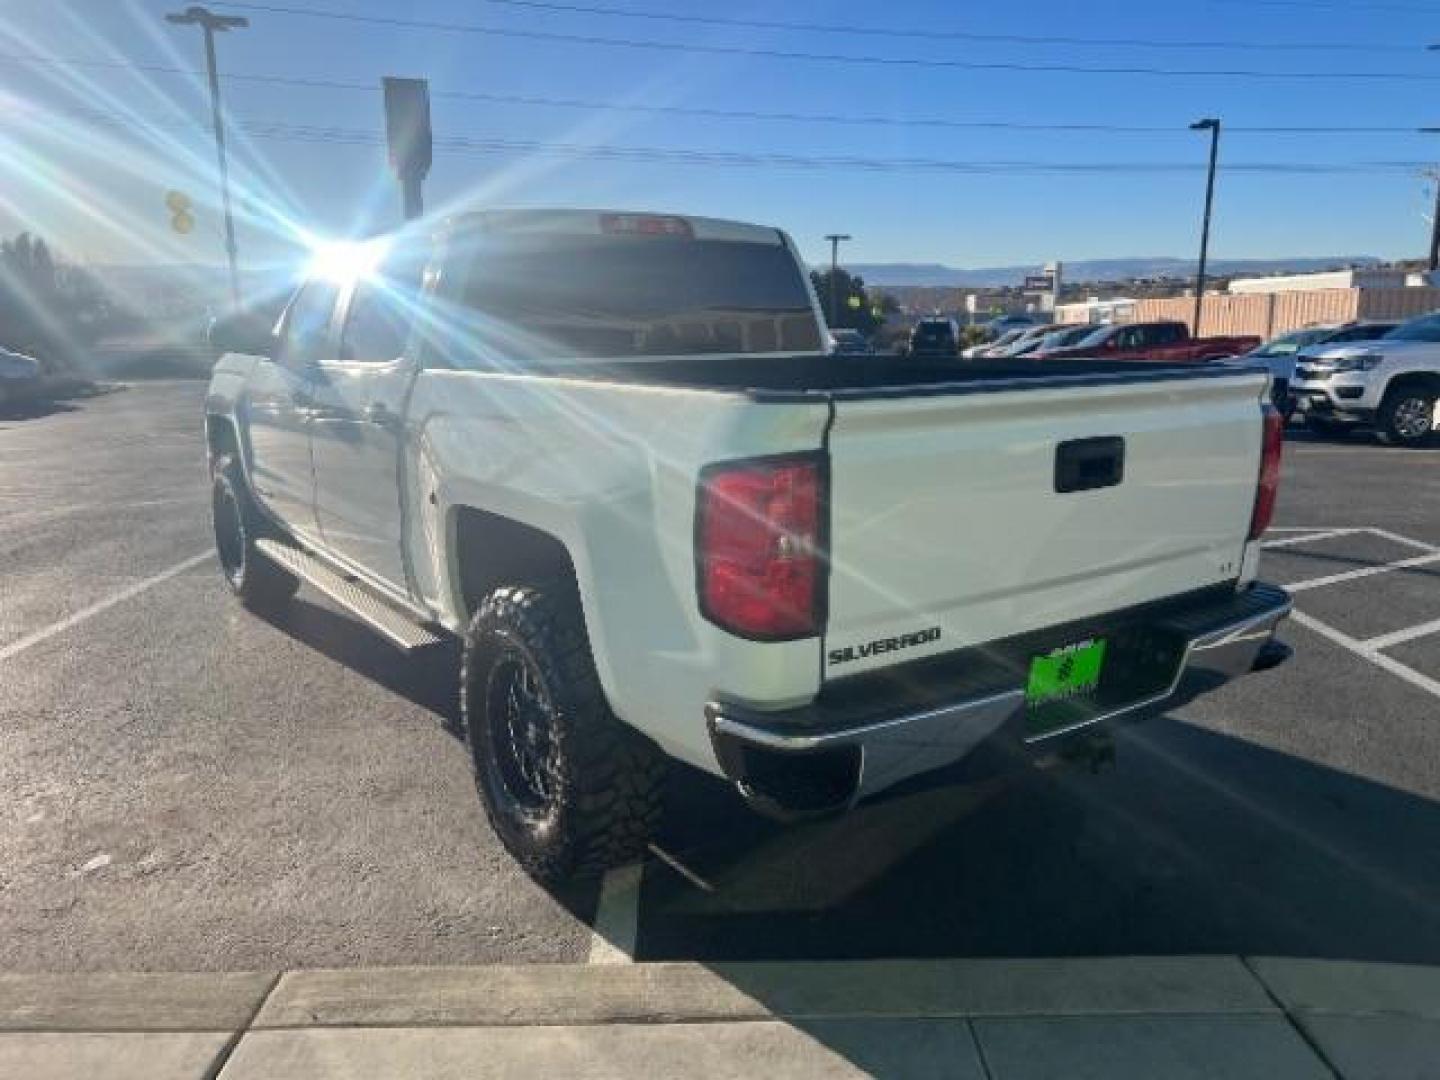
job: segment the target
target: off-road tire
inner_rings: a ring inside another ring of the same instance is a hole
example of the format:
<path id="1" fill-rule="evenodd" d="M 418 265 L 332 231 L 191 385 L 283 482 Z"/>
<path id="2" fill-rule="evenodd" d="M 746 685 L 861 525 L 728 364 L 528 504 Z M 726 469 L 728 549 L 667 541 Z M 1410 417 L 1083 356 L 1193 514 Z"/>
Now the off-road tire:
<path id="1" fill-rule="evenodd" d="M 573 589 L 558 581 L 548 585 L 500 587 L 488 595 L 478 607 L 464 635 L 461 677 L 461 721 L 481 799 L 492 826 L 506 848 L 533 878 L 547 884 L 592 877 L 641 857 L 661 818 L 666 759 L 655 745 L 613 715 L 602 691 Z M 494 700 L 496 679 L 516 665 L 528 665 L 548 705 L 549 794 L 539 811 L 514 795 L 514 773 L 505 763 L 516 759 L 506 746 Z"/>
<path id="2" fill-rule="evenodd" d="M 254 545 L 268 530 L 251 498 L 240 465 L 232 455 L 225 455 L 215 461 L 212 470 L 212 513 L 217 553 L 224 578 L 229 588 L 249 608 L 259 611 L 272 611 L 284 605 L 298 590 L 298 579 L 265 557 Z"/>
<path id="3" fill-rule="evenodd" d="M 1418 433 L 1402 422 L 1402 418 L 1419 403 L 1427 417 L 1433 418 L 1437 394 L 1434 390 L 1420 386 L 1392 390 L 1384 397 L 1376 415 L 1376 432 L 1381 441 L 1391 446 L 1414 447 L 1423 446 L 1431 440 L 1433 430 L 1430 426 Z"/>
<path id="4" fill-rule="evenodd" d="M 1304 421 L 1307 429 L 1314 434 L 1325 437 L 1334 438 L 1342 437 L 1349 433 L 1350 425 L 1343 422 L 1332 420 L 1324 417 L 1306 416 Z"/>

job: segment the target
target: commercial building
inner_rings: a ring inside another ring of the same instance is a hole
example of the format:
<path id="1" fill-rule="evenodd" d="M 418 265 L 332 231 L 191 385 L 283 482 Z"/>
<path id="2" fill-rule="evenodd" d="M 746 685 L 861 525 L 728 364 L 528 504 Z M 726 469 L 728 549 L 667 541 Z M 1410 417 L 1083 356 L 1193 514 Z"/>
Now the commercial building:
<path id="1" fill-rule="evenodd" d="M 1318 273 L 1238 279 L 1230 283 L 1228 292 L 1206 293 L 1198 332 L 1192 325 L 1195 305 L 1194 296 L 1137 300 L 1128 305 L 1064 304 L 1057 315 L 1064 322 L 1131 322 L 1176 321 L 1184 323 L 1200 335 L 1254 335 L 1267 338 L 1306 326 L 1362 320 L 1400 320 L 1440 310 L 1440 287 L 1430 284 L 1431 276 L 1399 270 L 1366 268 Z"/>

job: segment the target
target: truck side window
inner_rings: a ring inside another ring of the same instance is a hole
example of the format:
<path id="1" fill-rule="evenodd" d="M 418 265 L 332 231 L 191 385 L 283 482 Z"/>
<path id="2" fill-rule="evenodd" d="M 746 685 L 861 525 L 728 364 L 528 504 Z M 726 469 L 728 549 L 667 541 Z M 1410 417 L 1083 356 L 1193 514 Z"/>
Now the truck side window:
<path id="1" fill-rule="evenodd" d="M 375 275 L 359 282 L 352 293 L 341 337 L 340 357 L 343 362 L 386 363 L 396 360 L 405 351 L 420 298 L 422 267 L 415 260 L 396 255 L 391 257 Z"/>
<path id="2" fill-rule="evenodd" d="M 340 356 L 345 362 L 386 363 L 398 358 L 406 346 L 411 322 L 405 299 L 392 292 L 383 281 L 358 284 L 352 297 L 343 332 Z M 414 304 L 413 295 L 408 302 Z"/>
<path id="3" fill-rule="evenodd" d="M 291 305 L 287 314 L 280 356 L 281 363 L 291 368 L 301 368 L 324 360 L 329 328 L 339 290 L 334 283 L 317 279 L 306 283 Z"/>

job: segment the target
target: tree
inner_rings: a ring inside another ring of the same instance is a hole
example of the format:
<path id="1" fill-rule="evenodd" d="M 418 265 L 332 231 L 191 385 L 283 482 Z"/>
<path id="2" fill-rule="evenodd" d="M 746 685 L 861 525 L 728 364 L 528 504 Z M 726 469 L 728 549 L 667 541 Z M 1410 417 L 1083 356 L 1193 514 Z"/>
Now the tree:
<path id="1" fill-rule="evenodd" d="M 0 345 L 36 356 L 49 367 L 66 366 L 89 344 L 113 309 L 93 278 L 84 272 L 56 261 L 44 240 L 23 232 L 12 240 L 0 241 Z"/>
<path id="2" fill-rule="evenodd" d="M 850 274 L 842 268 L 836 268 L 836 293 L 838 312 L 833 314 L 830 310 L 831 286 L 831 274 L 829 270 L 811 272 L 811 279 L 828 323 L 834 328 L 856 329 L 868 337 L 873 336 L 883 325 L 887 316 L 899 310 L 894 298 L 881 293 L 872 299 L 868 294 L 862 277 Z"/>

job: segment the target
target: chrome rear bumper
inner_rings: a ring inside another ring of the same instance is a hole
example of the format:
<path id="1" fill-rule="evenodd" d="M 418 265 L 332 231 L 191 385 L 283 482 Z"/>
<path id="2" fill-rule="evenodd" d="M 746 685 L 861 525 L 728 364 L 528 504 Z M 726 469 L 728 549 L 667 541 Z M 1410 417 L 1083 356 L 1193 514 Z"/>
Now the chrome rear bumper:
<path id="1" fill-rule="evenodd" d="M 794 712 L 766 712 L 719 701 L 708 704 L 705 713 L 720 767 L 755 808 L 785 818 L 841 809 L 907 779 L 956 762 L 1002 730 L 1013 730 L 1021 743 L 1038 747 L 1104 722 L 1142 714 L 1213 689 L 1250 670 L 1292 606 L 1287 592 L 1259 583 L 1229 602 L 1171 615 L 1156 621 L 1155 628 L 1182 642 L 1172 676 L 1163 687 L 1129 700 L 1097 707 L 1075 723 L 1037 735 L 1025 733 L 1026 707 L 1024 686 L 1017 684 L 980 694 L 832 724 L 813 708 Z"/>

